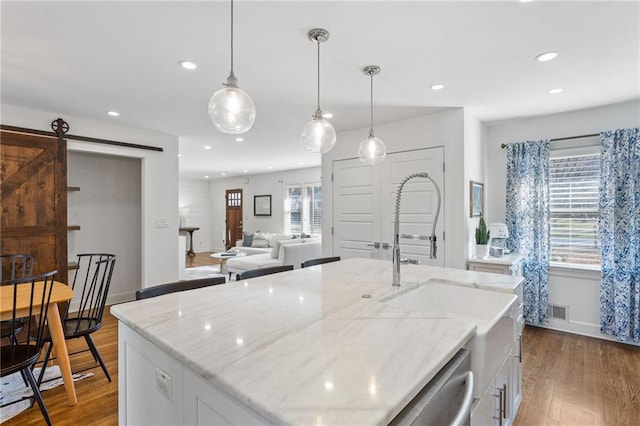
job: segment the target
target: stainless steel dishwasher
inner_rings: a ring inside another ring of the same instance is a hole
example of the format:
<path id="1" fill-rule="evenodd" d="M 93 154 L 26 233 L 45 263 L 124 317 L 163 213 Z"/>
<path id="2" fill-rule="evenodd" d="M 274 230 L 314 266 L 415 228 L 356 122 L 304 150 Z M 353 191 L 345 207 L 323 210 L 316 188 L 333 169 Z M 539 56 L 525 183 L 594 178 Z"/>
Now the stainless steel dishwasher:
<path id="1" fill-rule="evenodd" d="M 470 425 L 470 411 L 473 398 L 473 374 L 470 367 L 471 353 L 467 350 L 461 349 L 392 421 L 390 425 L 401 425 L 466 426 Z"/>

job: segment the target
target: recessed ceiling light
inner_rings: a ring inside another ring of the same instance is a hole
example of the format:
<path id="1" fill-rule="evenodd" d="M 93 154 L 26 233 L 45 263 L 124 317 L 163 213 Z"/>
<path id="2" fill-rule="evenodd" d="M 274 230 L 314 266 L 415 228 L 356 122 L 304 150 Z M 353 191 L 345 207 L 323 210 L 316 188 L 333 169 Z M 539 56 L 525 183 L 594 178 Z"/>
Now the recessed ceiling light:
<path id="1" fill-rule="evenodd" d="M 193 70 L 197 68 L 197 66 L 195 63 L 185 60 L 181 60 L 180 62 L 179 60 L 179 65 L 188 70 Z"/>
<path id="2" fill-rule="evenodd" d="M 244 171 L 243 169 L 243 173 L 248 173 L 249 171 L 245 169 Z"/>
<path id="3" fill-rule="evenodd" d="M 211 148 L 211 146 L 207 146 L 209 145 L 205 146 L 204 147 L 205 150 L 210 150 Z"/>
<path id="4" fill-rule="evenodd" d="M 183 156 L 180 154 L 178 154 L 178 157 L 180 158 Z"/>
<path id="5" fill-rule="evenodd" d="M 118 112 L 114 111 L 107 111 L 106 113 L 110 116 L 116 117 L 120 115 Z"/>
<path id="6" fill-rule="evenodd" d="M 221 174 L 222 176 L 226 176 L 227 175 L 226 172 L 222 172 Z"/>
<path id="7" fill-rule="evenodd" d="M 235 140 L 237 142 L 243 142 L 244 140 L 244 138 L 242 137 L 236 137 Z"/>
<path id="8" fill-rule="evenodd" d="M 207 179 L 210 177 L 207 175 L 205 175 L 204 178 Z"/>
<path id="9" fill-rule="evenodd" d="M 322 117 L 326 119 L 333 118 L 333 113 L 329 112 L 324 112 L 322 115 Z"/>
<path id="10" fill-rule="evenodd" d="M 268 169 L 271 170 L 273 169 L 273 166 L 268 166 Z"/>
<path id="11" fill-rule="evenodd" d="M 535 59 L 540 62 L 545 62 L 550 61 L 556 58 L 559 54 L 558 52 L 554 51 L 548 51 L 550 52 L 545 52 L 538 55 L 537 55 Z"/>
<path id="12" fill-rule="evenodd" d="M 557 94 L 562 92 L 564 90 L 561 88 L 556 88 L 549 90 L 548 93 L 551 94 Z"/>
<path id="13" fill-rule="evenodd" d="M 439 84 L 434 84 L 429 87 L 433 90 L 440 90 L 444 88 L 445 87 L 444 84 L 438 83 Z"/>
<path id="14" fill-rule="evenodd" d="M 302 162 L 297 163 L 300 165 L 304 165 L 306 163 Z"/>

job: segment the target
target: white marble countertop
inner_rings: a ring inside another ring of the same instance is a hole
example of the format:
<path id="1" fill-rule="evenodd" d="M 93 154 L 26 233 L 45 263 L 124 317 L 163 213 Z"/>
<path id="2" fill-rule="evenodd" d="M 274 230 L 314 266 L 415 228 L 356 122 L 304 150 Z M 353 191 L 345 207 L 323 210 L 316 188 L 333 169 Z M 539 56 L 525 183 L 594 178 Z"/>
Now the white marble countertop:
<path id="1" fill-rule="evenodd" d="M 235 399 L 274 423 L 305 424 L 387 424 L 435 375 L 458 350 L 475 334 L 476 325 L 470 322 L 407 311 L 377 301 L 412 285 L 407 284 L 399 289 L 391 286 L 392 262 L 366 259 L 351 259 L 249 280 L 178 293 L 112 306 L 111 311 L 117 318 Z M 454 284 L 511 292 L 520 284 L 521 278 L 435 267 L 402 265 L 403 283 L 419 283 L 432 279 Z"/>
<path id="2" fill-rule="evenodd" d="M 475 262 L 493 264 L 507 265 L 511 265 L 525 258 L 523 255 L 518 253 L 511 253 L 498 257 L 489 256 L 481 258 L 472 257 L 467 260 L 470 262 Z"/>

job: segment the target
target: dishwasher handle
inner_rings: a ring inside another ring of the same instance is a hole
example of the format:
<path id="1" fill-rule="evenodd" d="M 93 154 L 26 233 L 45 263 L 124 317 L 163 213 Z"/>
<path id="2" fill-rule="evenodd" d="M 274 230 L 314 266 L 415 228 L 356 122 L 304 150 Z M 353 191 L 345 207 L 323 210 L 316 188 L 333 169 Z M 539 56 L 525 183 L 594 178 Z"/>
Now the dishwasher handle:
<path id="1" fill-rule="evenodd" d="M 459 426 L 467 424 L 465 421 L 469 418 L 471 406 L 473 399 L 473 395 L 474 379 L 472 371 L 469 371 L 465 374 L 460 376 L 458 380 L 462 381 L 462 379 L 466 381 L 464 398 L 458 412 L 455 417 L 451 422 L 451 426 Z"/>

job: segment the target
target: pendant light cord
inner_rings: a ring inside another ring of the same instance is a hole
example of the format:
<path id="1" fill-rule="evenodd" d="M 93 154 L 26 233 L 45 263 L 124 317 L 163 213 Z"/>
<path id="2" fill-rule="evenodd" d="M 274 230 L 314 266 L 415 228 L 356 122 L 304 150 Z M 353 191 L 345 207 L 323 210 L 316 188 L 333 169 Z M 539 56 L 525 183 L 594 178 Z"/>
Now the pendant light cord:
<path id="1" fill-rule="evenodd" d="M 317 100 L 317 109 L 316 114 L 321 113 L 320 104 L 320 42 L 317 38 L 316 40 L 317 46 L 317 77 L 318 75 L 317 84 L 317 89 L 318 93 Z"/>
<path id="2" fill-rule="evenodd" d="M 233 59 L 234 57 L 233 53 L 234 39 L 234 5 L 233 0 L 231 0 L 231 8 L 230 12 L 231 20 L 230 32 L 231 30 L 230 45 L 231 49 L 230 50 L 231 54 L 230 67 L 230 76 L 233 77 L 234 75 L 234 63 Z"/>
<path id="3" fill-rule="evenodd" d="M 373 120 L 373 72 L 369 72 L 371 80 L 370 85 L 370 96 L 371 100 L 370 111 L 370 122 L 371 124 L 369 134 L 370 137 L 374 137 Z"/>

